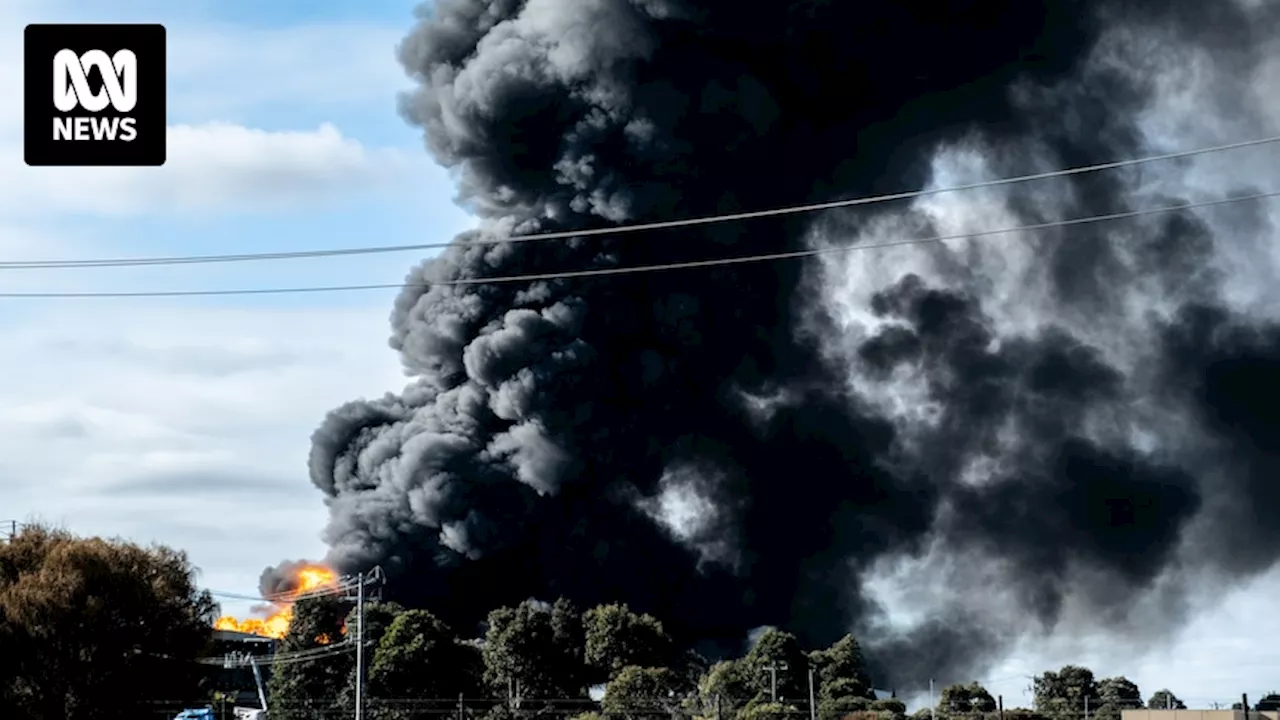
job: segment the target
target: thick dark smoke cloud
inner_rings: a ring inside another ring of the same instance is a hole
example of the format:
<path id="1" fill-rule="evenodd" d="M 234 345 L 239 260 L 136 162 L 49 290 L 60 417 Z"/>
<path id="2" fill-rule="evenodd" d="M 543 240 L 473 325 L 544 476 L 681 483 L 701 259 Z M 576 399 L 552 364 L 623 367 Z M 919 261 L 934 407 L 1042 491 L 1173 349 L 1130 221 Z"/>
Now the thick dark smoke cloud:
<path id="1" fill-rule="evenodd" d="M 1138 599 L 1157 596 L 1164 620 L 1188 609 L 1188 578 L 1210 570 L 1241 577 L 1270 568 L 1280 551 L 1280 536 L 1261 508 L 1276 507 L 1280 333 L 1227 289 L 1227 257 L 1274 281 L 1268 209 L 1243 207 L 828 259 L 520 284 L 406 289 L 395 302 L 392 343 L 415 380 L 402 393 L 335 409 L 314 436 L 310 472 L 331 510 L 329 561 L 347 571 L 382 563 L 392 577 L 388 594 L 428 606 L 465 628 L 496 605 L 565 594 L 582 603 L 624 599 L 708 648 L 732 648 L 758 625 L 780 625 L 817 646 L 853 628 L 873 643 L 879 681 L 904 688 L 924 677 L 975 678 L 1024 634 L 1082 621 L 1141 633 Z M 1159 110 L 1177 106 L 1178 70 L 1196 68 L 1222 133 L 1257 131 L 1250 82 L 1271 52 L 1266 29 L 1280 26 L 1274 5 L 1197 1 L 731 2 L 724 0 L 442 0 L 424 15 L 399 52 L 419 87 L 402 104 L 436 159 L 453 170 L 482 227 L 409 274 L 414 282 L 668 262 L 1029 223 L 1251 191 L 1247 178 L 1220 174 L 1205 188 L 1184 182 L 1193 165 L 1092 175 L 855 213 L 744 222 L 608 238 L 482 246 L 470 241 L 496 233 L 557 230 L 765 208 L 1097 162 L 1154 151 L 1191 136 Z M 899 574 L 928 619 L 903 627 L 874 581 Z"/>

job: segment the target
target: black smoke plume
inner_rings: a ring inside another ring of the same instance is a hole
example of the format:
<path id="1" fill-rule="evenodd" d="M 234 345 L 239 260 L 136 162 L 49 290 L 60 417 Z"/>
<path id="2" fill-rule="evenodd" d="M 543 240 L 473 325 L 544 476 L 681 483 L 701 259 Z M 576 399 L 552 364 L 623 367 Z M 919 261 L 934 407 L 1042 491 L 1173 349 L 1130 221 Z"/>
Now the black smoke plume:
<path id="1" fill-rule="evenodd" d="M 346 571 L 382 564 L 390 573 L 389 596 L 427 606 L 465 628 L 499 604 L 566 595 L 583 604 L 619 600 L 656 615 L 703 648 L 733 648 L 757 625 L 780 625 L 816 647 L 854 629 L 871 643 L 880 684 L 905 688 L 925 677 L 971 679 L 1024 635 L 1079 623 L 1140 633 L 1153 621 L 1180 617 L 1192 606 L 1191 578 L 1210 571 L 1241 579 L 1269 568 L 1280 553 L 1280 530 L 1265 514 L 1276 505 L 1280 332 L 1244 296 L 1230 267 L 1252 267 L 1255 296 L 1276 279 L 1270 207 L 1256 204 L 887 251 L 602 278 L 406 289 L 395 302 L 392 343 L 414 381 L 401 393 L 337 408 L 314 434 L 309 472 L 331 509 L 329 562 Z M 475 238 L 754 210 L 1094 163 L 1257 134 L 1269 122 L 1253 92 L 1279 18 L 1275 6 L 1242 1 L 1029 0 L 734 2 L 711 0 L 437 0 L 399 50 L 419 89 L 403 98 L 403 114 L 423 130 L 431 154 L 453 172 L 481 227 L 409 274 L 409 283 L 673 262 L 1017 225 L 1258 191 L 1244 168 L 1207 176 L 1192 162 L 1088 175 L 868 209 L 562 241 L 477 246 Z M 895 577 L 926 618 L 903 625 L 873 580 Z M 1178 125 L 1187 92 L 1212 125 Z"/>

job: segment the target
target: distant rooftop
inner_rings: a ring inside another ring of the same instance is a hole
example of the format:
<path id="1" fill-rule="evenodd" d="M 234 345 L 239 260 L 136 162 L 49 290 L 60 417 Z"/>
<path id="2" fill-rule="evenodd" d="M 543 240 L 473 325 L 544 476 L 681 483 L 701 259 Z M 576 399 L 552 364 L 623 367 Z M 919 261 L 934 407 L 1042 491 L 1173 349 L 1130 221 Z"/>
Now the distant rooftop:
<path id="1" fill-rule="evenodd" d="M 253 634 L 227 630 L 213 630 L 213 639 L 217 641 L 242 642 L 253 642 L 270 643 L 275 641 L 271 638 Z"/>

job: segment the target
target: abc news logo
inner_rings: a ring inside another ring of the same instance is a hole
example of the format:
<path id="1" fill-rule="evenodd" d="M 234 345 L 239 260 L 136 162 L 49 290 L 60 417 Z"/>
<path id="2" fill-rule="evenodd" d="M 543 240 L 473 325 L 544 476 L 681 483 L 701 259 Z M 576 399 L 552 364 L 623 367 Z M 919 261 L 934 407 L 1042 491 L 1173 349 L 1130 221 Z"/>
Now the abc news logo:
<path id="1" fill-rule="evenodd" d="M 79 56 L 73 51 L 64 49 L 54 56 L 53 94 L 55 107 L 62 113 L 71 113 L 80 108 L 91 113 L 99 113 L 110 105 L 117 113 L 128 114 L 137 106 L 137 62 L 135 53 L 129 50 L 120 50 L 110 57 L 102 50 L 91 50 Z M 127 115 L 110 117 L 80 115 L 53 118 L 53 140 L 96 141 L 102 140 L 131 142 L 137 138 L 136 119 Z M 94 93 L 91 89 L 86 68 L 97 68 L 103 79 L 102 91 Z"/>
<path id="2" fill-rule="evenodd" d="M 162 25 L 28 25 L 25 36 L 25 153 L 28 166 L 124 166 L 163 165 L 166 158 L 165 30 Z"/>

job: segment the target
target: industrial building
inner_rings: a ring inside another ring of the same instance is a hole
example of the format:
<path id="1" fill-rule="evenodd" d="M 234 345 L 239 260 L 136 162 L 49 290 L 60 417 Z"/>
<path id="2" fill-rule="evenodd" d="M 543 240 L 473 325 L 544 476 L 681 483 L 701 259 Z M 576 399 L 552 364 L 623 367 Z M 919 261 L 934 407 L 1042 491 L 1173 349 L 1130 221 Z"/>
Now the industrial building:
<path id="1" fill-rule="evenodd" d="M 230 697 L 235 705 L 241 706 L 258 707 L 259 703 L 257 685 L 252 669 L 247 667 L 222 668 L 214 666 L 211 679 L 214 691 L 221 692 Z M 215 658 L 231 655 L 244 655 L 263 656 L 273 654 L 276 650 L 279 641 L 270 638 L 234 631 L 214 630 L 211 656 Z M 270 671 L 263 669 L 264 674 Z"/>
<path id="2" fill-rule="evenodd" d="M 1247 712 L 1243 710 L 1221 709 L 1208 709 L 1204 710 L 1194 709 L 1137 709 L 1137 710 L 1122 710 L 1122 720 L 1280 720 L 1280 713 L 1273 711 L 1261 711 L 1251 710 Z"/>

